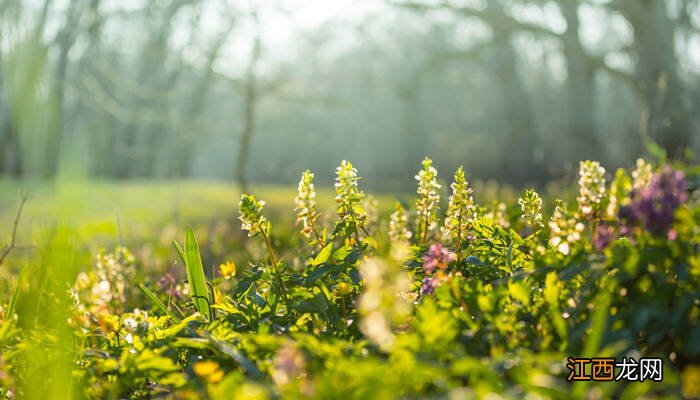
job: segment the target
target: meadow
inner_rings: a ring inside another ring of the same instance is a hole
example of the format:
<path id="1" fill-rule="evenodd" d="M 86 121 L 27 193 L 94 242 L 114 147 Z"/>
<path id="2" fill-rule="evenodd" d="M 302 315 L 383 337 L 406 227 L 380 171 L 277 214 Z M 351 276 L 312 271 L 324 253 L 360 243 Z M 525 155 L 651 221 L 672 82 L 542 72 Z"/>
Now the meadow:
<path id="1" fill-rule="evenodd" d="M 9 250 L 0 264 L 0 398 L 126 398 L 231 399 L 320 398 L 388 399 L 393 398 L 696 398 L 700 397 L 700 168 L 691 161 L 640 160 L 626 170 L 607 171 L 597 162 L 583 161 L 571 183 L 537 191 L 470 182 L 462 169 L 438 173 L 428 158 L 415 171 L 416 193 L 365 193 L 357 167 L 343 161 L 335 172 L 335 187 L 316 187 L 313 172 L 302 173 L 298 187 L 254 186 L 247 194 L 224 182 L 36 182 L 0 181 L 0 247 Z M 592 382 L 591 375 L 605 375 L 590 366 L 576 370 L 569 358 L 613 357 L 617 360 L 661 358 L 661 380 L 641 370 L 634 381 L 614 366 L 611 380 Z M 30 194 L 18 219 L 19 187 Z"/>

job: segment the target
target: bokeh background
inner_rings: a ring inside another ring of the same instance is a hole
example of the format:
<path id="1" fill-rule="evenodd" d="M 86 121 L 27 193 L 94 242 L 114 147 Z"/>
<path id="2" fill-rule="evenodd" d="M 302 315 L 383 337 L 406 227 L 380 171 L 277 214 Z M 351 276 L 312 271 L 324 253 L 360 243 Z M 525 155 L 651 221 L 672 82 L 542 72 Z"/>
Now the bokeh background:
<path id="1" fill-rule="evenodd" d="M 447 175 L 462 163 L 470 179 L 493 180 L 523 186 L 574 175 L 579 159 L 599 159 L 606 167 L 629 166 L 654 143 L 676 158 L 700 145 L 700 0 L 285 0 L 273 1 L 177 0 L 1 0 L 0 5 L 0 173 L 5 177 L 44 181 L 119 180 L 215 180 L 251 184 L 295 184 L 301 171 L 310 168 L 321 183 L 330 183 L 339 160 L 352 159 L 370 189 L 410 190 L 421 158 L 430 155 Z"/>

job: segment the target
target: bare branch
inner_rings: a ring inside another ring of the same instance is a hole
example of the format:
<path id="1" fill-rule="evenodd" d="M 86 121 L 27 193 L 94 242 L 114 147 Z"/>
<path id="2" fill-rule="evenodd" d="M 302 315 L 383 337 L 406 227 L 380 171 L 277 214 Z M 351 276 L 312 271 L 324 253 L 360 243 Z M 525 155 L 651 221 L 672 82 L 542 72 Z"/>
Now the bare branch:
<path id="1" fill-rule="evenodd" d="M 5 246 L 0 254 L 0 266 L 12 250 L 16 248 L 16 238 L 17 230 L 21 216 L 24 206 L 28 199 L 29 193 L 25 191 L 20 191 L 20 195 L 21 199 L 13 224 L 10 243 Z"/>
<path id="2" fill-rule="evenodd" d="M 488 7 L 482 10 L 475 9 L 465 6 L 458 6 L 445 1 L 435 4 L 429 4 L 413 1 L 390 0 L 390 4 L 400 7 L 423 12 L 439 9 L 451 11 L 458 14 L 477 18 L 490 25 L 492 28 L 507 32 L 528 32 L 541 35 L 555 39 L 561 42 L 565 52 L 582 59 L 594 68 L 602 70 L 628 84 L 633 90 L 638 91 L 639 83 L 635 76 L 627 72 L 615 68 L 608 65 L 602 56 L 598 56 L 587 53 L 578 43 L 572 43 L 563 35 L 540 25 L 521 21 L 503 12 L 493 11 L 494 9 Z M 607 6 L 620 6 L 615 1 Z"/>

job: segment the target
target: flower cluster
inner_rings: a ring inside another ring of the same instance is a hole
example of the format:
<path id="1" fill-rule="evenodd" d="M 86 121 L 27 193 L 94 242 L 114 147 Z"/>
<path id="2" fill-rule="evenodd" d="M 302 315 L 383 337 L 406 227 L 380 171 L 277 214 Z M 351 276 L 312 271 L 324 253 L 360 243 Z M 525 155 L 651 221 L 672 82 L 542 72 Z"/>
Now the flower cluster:
<path id="1" fill-rule="evenodd" d="M 195 375 L 209 383 L 216 383 L 222 380 L 224 376 L 224 372 L 216 361 L 210 360 L 200 361 L 193 365 L 193 371 Z"/>
<path id="2" fill-rule="evenodd" d="M 580 162 L 578 183 L 579 189 L 579 194 L 577 198 L 579 205 L 579 211 L 584 218 L 598 215 L 606 190 L 605 169 L 597 162 L 588 160 Z"/>
<path id="3" fill-rule="evenodd" d="M 223 278 L 228 280 L 236 275 L 237 269 L 236 265 L 234 261 L 228 261 L 224 263 L 222 263 L 219 267 L 219 272 L 220 274 Z"/>
<path id="4" fill-rule="evenodd" d="M 484 217 L 490 220 L 495 224 L 502 227 L 507 228 L 511 225 L 510 224 L 507 218 L 507 206 L 505 203 L 496 201 L 493 205 L 492 209 L 485 213 Z"/>
<path id="5" fill-rule="evenodd" d="M 171 296 L 180 300 L 189 294 L 189 289 L 187 285 L 183 285 L 177 281 L 175 277 L 170 273 L 166 273 L 157 281 L 156 286 L 159 290 L 165 293 L 169 296 Z"/>
<path id="6" fill-rule="evenodd" d="M 542 214 L 541 210 L 542 206 L 542 200 L 534 189 L 527 189 L 524 196 L 518 199 L 518 203 L 520 204 L 522 212 L 522 219 L 528 222 L 533 234 L 538 227 L 542 226 Z"/>
<path id="7" fill-rule="evenodd" d="M 420 295 L 423 296 L 432 295 L 437 287 L 439 286 L 439 282 L 438 278 L 434 277 L 425 277 L 422 282 L 420 291 Z"/>
<path id="8" fill-rule="evenodd" d="M 239 204 L 239 210 L 240 214 L 239 219 L 242 224 L 242 229 L 247 230 L 249 237 L 255 237 L 260 234 L 267 236 L 269 233 L 271 226 L 270 224 L 262 214 L 265 203 L 264 201 L 256 201 L 254 195 L 242 194 Z"/>
<path id="9" fill-rule="evenodd" d="M 454 182 L 451 184 L 452 194 L 450 198 L 444 225 L 444 234 L 454 238 L 458 247 L 461 247 L 461 243 L 468 228 L 473 219 L 475 210 L 474 201 L 471 195 L 473 191 L 469 186 L 464 174 L 463 167 L 460 166 L 454 175 Z"/>
<path id="10" fill-rule="evenodd" d="M 410 288 L 410 279 L 398 266 L 376 258 L 372 258 L 362 262 L 359 268 L 365 287 L 364 292 L 360 298 L 358 310 L 361 316 L 360 329 L 366 337 L 383 351 L 390 351 L 395 342 L 395 336 L 392 327 L 405 319 L 411 310 L 411 304 L 402 294 L 408 292 Z"/>
<path id="11" fill-rule="evenodd" d="M 683 172 L 674 170 L 666 164 L 660 173 L 653 174 L 648 185 L 640 189 L 633 190 L 630 196 L 631 200 L 629 205 L 620 208 L 619 216 L 623 224 L 623 233 L 627 233 L 633 226 L 640 225 L 646 230 L 654 235 L 659 236 L 672 234 L 671 227 L 674 221 L 674 215 L 677 208 L 687 200 L 687 186 Z"/>
<path id="12" fill-rule="evenodd" d="M 620 207 L 629 204 L 629 194 L 632 189 L 632 184 L 631 180 L 623 168 L 618 169 L 610 186 L 609 198 L 606 210 L 606 217 L 609 219 L 616 219 Z"/>
<path id="13" fill-rule="evenodd" d="M 632 188 L 635 190 L 639 190 L 645 187 L 650 183 L 653 172 L 652 165 L 641 158 L 636 160 L 636 167 L 632 174 Z"/>
<path id="14" fill-rule="evenodd" d="M 367 218 L 367 226 L 376 226 L 379 220 L 379 202 L 375 196 L 371 195 L 367 195 L 363 203 L 364 208 L 366 212 Z"/>
<path id="15" fill-rule="evenodd" d="M 397 243 L 401 242 L 404 243 L 409 241 L 412 236 L 412 232 L 408 228 L 408 216 L 406 211 L 400 202 L 396 202 L 394 212 L 390 216 L 388 235 L 391 241 Z"/>
<path id="16" fill-rule="evenodd" d="M 440 243 L 431 244 L 427 254 L 423 258 L 423 268 L 425 272 L 429 274 L 433 272 L 437 269 L 444 270 L 449 263 L 453 262 L 456 258 L 454 253 Z"/>
<path id="17" fill-rule="evenodd" d="M 423 263 L 422 268 L 426 275 L 421 283 L 420 296 L 431 295 L 440 284 L 440 282 L 448 281 L 448 276 L 445 272 L 448 265 L 456 260 L 456 254 L 439 242 L 433 244 L 429 247 L 428 252 L 422 258 Z"/>
<path id="18" fill-rule="evenodd" d="M 310 238 L 312 233 L 314 233 L 318 239 L 318 233 L 316 230 L 315 223 L 319 216 L 316 210 L 316 194 L 313 182 L 314 174 L 307 170 L 302 173 L 301 179 L 298 185 L 298 193 L 295 199 L 296 223 L 302 226 L 301 232 L 304 237 Z"/>
<path id="19" fill-rule="evenodd" d="M 550 245 L 556 248 L 559 253 L 566 255 L 570 254 L 572 245 L 581 240 L 582 234 L 585 228 L 583 223 L 579 222 L 569 214 L 566 204 L 561 200 L 556 200 L 556 205 L 555 210 L 549 222 L 551 236 L 549 241 Z"/>
<path id="20" fill-rule="evenodd" d="M 340 218 L 336 225 L 335 232 L 344 231 L 345 235 L 349 236 L 354 233 L 358 239 L 360 230 L 364 229 L 367 219 L 367 214 L 363 206 L 365 195 L 358 187 L 358 180 L 357 171 L 350 162 L 343 160 L 336 171 L 336 181 L 335 185 L 337 208 L 337 213 Z"/>
<path id="21" fill-rule="evenodd" d="M 607 247 L 615 238 L 615 229 L 605 223 L 600 223 L 602 224 L 598 225 L 594 234 L 592 240 L 593 245 L 596 250 L 600 251 Z"/>
<path id="22" fill-rule="evenodd" d="M 120 319 L 120 326 L 126 331 L 125 340 L 131 344 L 134 340 L 134 336 L 144 336 L 153 326 L 153 322 L 149 320 L 148 313 L 137 308 L 132 311 L 133 312 L 123 314 Z"/>
<path id="23" fill-rule="evenodd" d="M 422 234 L 422 242 L 426 242 L 428 233 L 437 227 L 437 217 L 439 209 L 440 196 L 439 191 L 442 187 L 437 181 L 437 171 L 432 165 L 432 160 L 426 157 L 422 163 L 423 169 L 414 177 L 418 182 L 418 187 L 417 192 L 419 196 L 415 203 L 417 213 Z"/>
<path id="24" fill-rule="evenodd" d="M 79 273 L 72 289 L 72 295 L 77 299 L 77 303 L 93 312 L 99 310 L 104 311 L 108 309 L 117 310 L 122 310 L 126 301 L 129 288 L 128 284 L 132 278 L 135 260 L 132 254 L 125 247 L 117 247 L 114 252 L 110 253 L 103 251 L 98 254 L 94 268 L 90 271 Z"/>

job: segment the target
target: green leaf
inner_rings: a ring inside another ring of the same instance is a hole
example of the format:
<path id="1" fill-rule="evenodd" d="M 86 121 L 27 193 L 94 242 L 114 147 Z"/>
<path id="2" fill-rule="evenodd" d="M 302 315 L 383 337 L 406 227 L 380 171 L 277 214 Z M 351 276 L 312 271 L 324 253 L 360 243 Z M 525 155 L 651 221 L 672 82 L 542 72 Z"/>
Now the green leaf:
<path id="1" fill-rule="evenodd" d="M 153 304 L 155 306 L 161 309 L 173 322 L 178 323 L 180 322 L 180 319 L 166 307 L 164 303 L 151 291 L 142 283 L 139 283 L 138 285 Z"/>
<path id="2" fill-rule="evenodd" d="M 334 270 L 335 266 L 329 264 L 325 264 L 316 268 L 307 275 L 306 280 L 306 285 L 312 285 L 316 281 Z"/>
<path id="3" fill-rule="evenodd" d="M 373 249 L 376 249 L 378 246 L 376 241 L 373 237 L 369 236 L 363 239 L 363 244 L 365 244 L 369 246 Z"/>
<path id="4" fill-rule="evenodd" d="M 211 310 L 209 302 L 209 297 L 206 279 L 204 272 L 198 244 L 194 233 L 190 226 L 186 231 L 184 258 L 185 262 L 190 291 L 195 308 L 198 312 L 206 318 L 211 318 Z"/>
<path id="5" fill-rule="evenodd" d="M 509 270 L 512 270 L 512 256 L 513 244 L 511 244 L 508 248 L 506 254 L 506 258 L 507 266 Z"/>
<path id="6" fill-rule="evenodd" d="M 186 263 L 186 259 L 185 254 L 182 248 L 177 242 L 175 239 L 172 239 L 172 242 L 180 258 L 183 263 Z"/>
<path id="7" fill-rule="evenodd" d="M 545 286 L 543 291 L 544 299 L 548 304 L 549 312 L 556 330 L 562 342 L 562 346 L 566 343 L 567 333 L 566 322 L 562 316 L 559 305 L 559 296 L 560 290 L 556 272 L 553 271 L 548 273 L 545 279 Z"/>
<path id="8" fill-rule="evenodd" d="M 326 262 L 329 258 L 331 254 L 333 246 L 333 243 L 331 242 L 322 249 L 314 259 L 311 264 L 312 266 L 316 266 Z"/>
<path id="9" fill-rule="evenodd" d="M 337 261 L 343 261 L 350 253 L 352 249 L 350 247 L 346 246 L 342 246 L 334 251 L 332 255 L 332 258 Z"/>
<path id="10" fill-rule="evenodd" d="M 526 306 L 528 306 L 530 302 L 529 289 L 521 282 L 514 282 L 509 285 L 509 291 L 512 297 L 516 299 Z"/>

